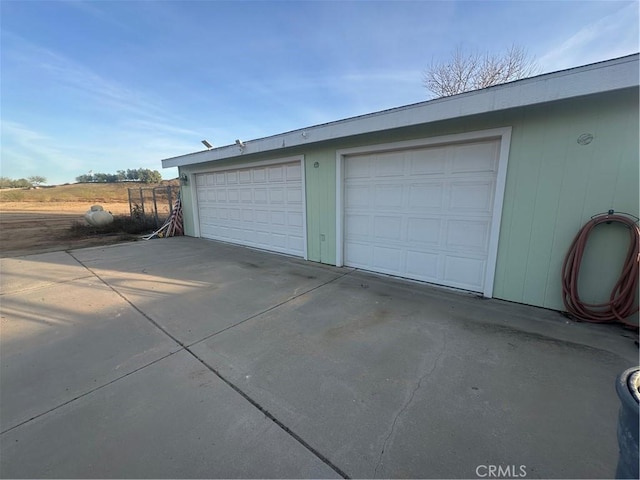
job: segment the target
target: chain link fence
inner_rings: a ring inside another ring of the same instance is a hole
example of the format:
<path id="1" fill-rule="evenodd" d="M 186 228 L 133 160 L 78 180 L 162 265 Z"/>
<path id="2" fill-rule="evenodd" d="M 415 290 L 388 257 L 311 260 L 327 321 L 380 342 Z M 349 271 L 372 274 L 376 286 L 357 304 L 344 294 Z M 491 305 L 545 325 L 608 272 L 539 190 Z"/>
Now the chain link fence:
<path id="1" fill-rule="evenodd" d="M 180 186 L 176 185 L 169 185 L 165 186 L 147 187 L 128 188 L 128 197 L 131 217 L 136 218 L 153 220 L 157 229 L 169 216 L 178 197 Z"/>

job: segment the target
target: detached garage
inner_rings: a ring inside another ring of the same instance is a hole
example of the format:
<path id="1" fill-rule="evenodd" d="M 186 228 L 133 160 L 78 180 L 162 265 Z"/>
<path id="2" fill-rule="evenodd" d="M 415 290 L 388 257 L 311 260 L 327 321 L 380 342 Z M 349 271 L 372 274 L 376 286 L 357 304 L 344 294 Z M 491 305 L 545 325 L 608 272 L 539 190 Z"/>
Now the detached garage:
<path id="1" fill-rule="evenodd" d="M 563 259 L 578 229 L 594 215 L 612 210 L 638 216 L 639 58 L 638 54 L 448 97 L 410 105 L 163 160 L 163 167 L 180 167 L 185 234 L 302 257 L 309 260 L 339 266 L 348 266 L 468 291 L 521 303 L 563 310 L 561 272 Z M 581 272 L 580 287 L 584 301 L 605 302 L 618 275 L 628 245 L 624 228 L 602 228 L 589 247 Z"/>

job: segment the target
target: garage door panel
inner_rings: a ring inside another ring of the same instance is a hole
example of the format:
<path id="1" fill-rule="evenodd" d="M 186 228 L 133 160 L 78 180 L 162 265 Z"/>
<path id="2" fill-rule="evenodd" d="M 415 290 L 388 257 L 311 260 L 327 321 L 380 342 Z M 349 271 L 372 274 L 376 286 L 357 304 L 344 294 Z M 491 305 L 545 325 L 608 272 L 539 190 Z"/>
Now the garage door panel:
<path id="1" fill-rule="evenodd" d="M 284 226 L 286 225 L 285 216 L 285 212 L 283 211 L 271 211 L 270 214 L 271 224 L 275 226 Z"/>
<path id="2" fill-rule="evenodd" d="M 281 182 L 283 182 L 285 177 L 284 176 L 284 167 L 282 166 L 275 166 L 273 167 L 269 167 L 268 170 L 268 178 L 270 183 Z"/>
<path id="3" fill-rule="evenodd" d="M 493 172 L 497 170 L 498 150 L 498 143 L 494 141 L 483 143 L 476 143 L 465 145 L 459 145 L 453 149 L 452 173 L 468 173 Z"/>
<path id="4" fill-rule="evenodd" d="M 234 221 L 240 221 L 241 219 L 241 210 L 238 208 L 231 208 L 227 211 L 229 212 L 229 217 L 228 215 L 229 220 Z"/>
<path id="5" fill-rule="evenodd" d="M 374 246 L 372 251 L 373 255 L 373 266 L 376 270 L 394 274 L 399 274 L 402 272 L 403 256 L 404 258 L 403 251 L 399 248 L 376 246 Z"/>
<path id="6" fill-rule="evenodd" d="M 405 160 L 404 156 L 404 152 L 396 152 L 392 153 L 382 154 L 374 157 L 374 173 L 376 177 L 386 177 L 401 176 L 405 174 L 405 168 L 404 164 Z"/>
<path id="7" fill-rule="evenodd" d="M 239 191 L 235 188 L 229 188 L 227 191 L 227 197 L 229 202 L 232 203 L 236 203 L 238 202 L 240 198 Z"/>
<path id="8" fill-rule="evenodd" d="M 402 224 L 403 222 L 401 217 L 387 216 L 374 216 L 374 236 L 376 240 L 400 240 L 402 233 Z"/>
<path id="9" fill-rule="evenodd" d="M 350 215 L 346 215 L 345 220 L 345 233 L 349 238 L 353 238 L 358 236 L 365 237 L 365 238 L 370 236 L 370 215 L 365 215 L 352 214 Z"/>
<path id="10" fill-rule="evenodd" d="M 265 183 L 267 176 L 266 178 L 267 173 L 265 168 L 255 168 L 251 170 L 252 176 L 252 183 Z"/>
<path id="11" fill-rule="evenodd" d="M 345 202 L 347 208 L 368 207 L 369 205 L 369 201 L 370 189 L 368 185 L 350 185 L 347 191 Z"/>
<path id="12" fill-rule="evenodd" d="M 435 183 L 410 184 L 409 188 L 408 197 L 408 209 L 441 209 L 444 201 L 444 187 L 442 182 Z"/>
<path id="13" fill-rule="evenodd" d="M 286 182 L 294 182 L 301 181 L 302 177 L 302 170 L 300 164 L 286 164 Z"/>
<path id="14" fill-rule="evenodd" d="M 444 263 L 444 279 L 452 286 L 476 291 L 480 291 L 482 287 L 485 270 L 486 261 L 481 258 L 475 258 L 452 256 L 445 256 Z"/>
<path id="15" fill-rule="evenodd" d="M 499 141 L 493 140 L 459 145 L 451 145 L 377 154 L 346 157 L 344 161 L 344 240 L 344 265 L 482 292 L 490 241 L 493 204 L 499 154 Z"/>
<path id="16" fill-rule="evenodd" d="M 226 175 L 227 180 L 227 184 L 237 184 L 238 182 L 238 172 L 234 171 L 232 172 L 227 172 Z"/>
<path id="17" fill-rule="evenodd" d="M 408 250 L 406 256 L 407 273 L 411 275 L 413 278 L 425 281 L 433 282 L 437 281 L 439 277 L 438 272 L 439 274 L 440 255 L 433 253 L 429 253 L 421 251 L 416 251 Z"/>
<path id="18" fill-rule="evenodd" d="M 304 241 L 303 237 L 291 236 L 291 234 L 288 238 L 288 250 L 291 251 L 303 251 L 304 247 Z"/>
<path id="19" fill-rule="evenodd" d="M 443 175 L 445 174 L 448 151 L 446 148 L 432 148 L 427 151 L 411 151 L 406 153 L 410 167 L 409 172 L 411 176 L 426 175 Z"/>
<path id="20" fill-rule="evenodd" d="M 241 188 L 240 190 L 239 188 L 240 203 L 251 203 L 253 202 L 253 198 L 252 191 L 250 188 Z"/>
<path id="21" fill-rule="evenodd" d="M 494 182 L 490 180 L 482 182 L 451 182 L 449 200 L 449 209 L 452 211 L 461 211 L 465 212 L 474 211 L 486 212 L 488 215 L 491 211 L 493 200 Z"/>
<path id="22" fill-rule="evenodd" d="M 270 204 L 283 204 L 285 199 L 284 188 L 280 187 L 280 188 L 269 189 L 269 196 Z"/>
<path id="23" fill-rule="evenodd" d="M 361 268 L 369 268 L 372 263 L 372 255 L 373 245 L 363 242 L 351 241 L 349 250 L 346 252 L 345 263 L 350 266 Z"/>
<path id="24" fill-rule="evenodd" d="M 302 228 L 303 226 L 303 217 L 302 213 L 298 212 L 288 212 L 287 215 L 287 225 L 291 227 L 298 227 Z"/>
<path id="25" fill-rule="evenodd" d="M 349 163 L 345 167 L 345 178 L 354 179 L 366 179 L 370 178 L 370 163 L 368 157 L 354 157 L 349 159 Z"/>
<path id="26" fill-rule="evenodd" d="M 255 240 L 258 245 L 269 245 L 270 236 L 269 232 L 256 231 L 255 234 Z"/>
<path id="27" fill-rule="evenodd" d="M 197 174 L 196 179 L 201 236 L 300 256 L 304 255 L 304 203 L 300 162 L 249 168 L 240 168 L 206 174 Z"/>
<path id="28" fill-rule="evenodd" d="M 302 204 L 302 189 L 300 188 L 287 188 L 286 192 L 287 198 L 287 203 L 290 204 Z"/>
<path id="29" fill-rule="evenodd" d="M 253 190 L 254 198 L 253 204 L 257 204 L 264 204 L 263 205 L 268 203 L 268 194 L 267 189 L 263 188 L 257 188 Z"/>
<path id="30" fill-rule="evenodd" d="M 447 223 L 447 230 L 445 248 L 452 250 L 463 250 L 482 253 L 486 251 L 488 247 L 490 228 L 490 220 L 481 221 L 455 220 L 450 219 Z"/>
<path id="31" fill-rule="evenodd" d="M 426 247 L 438 247 L 440 244 L 440 234 L 442 227 L 442 220 L 434 218 L 421 218 L 409 217 L 407 220 L 407 242 L 415 244 L 420 244 Z"/>
<path id="32" fill-rule="evenodd" d="M 272 233 L 271 238 L 271 245 L 274 246 L 278 247 L 282 249 L 286 249 L 287 245 L 287 238 L 285 234 Z"/>
<path id="33" fill-rule="evenodd" d="M 387 185 L 385 184 L 381 185 L 379 184 L 374 187 L 374 206 L 378 208 L 402 208 L 403 190 L 403 186 L 399 185 Z"/>

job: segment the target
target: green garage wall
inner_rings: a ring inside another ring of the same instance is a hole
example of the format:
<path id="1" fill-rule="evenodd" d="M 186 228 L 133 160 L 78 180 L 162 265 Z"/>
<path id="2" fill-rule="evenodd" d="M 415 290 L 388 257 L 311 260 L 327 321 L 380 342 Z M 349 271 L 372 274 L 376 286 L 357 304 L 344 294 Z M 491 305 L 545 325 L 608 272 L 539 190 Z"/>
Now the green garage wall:
<path id="1" fill-rule="evenodd" d="M 502 220 L 494 294 L 498 298 L 556 309 L 563 309 L 561 294 L 561 267 L 566 252 L 578 230 L 593 215 L 612 209 L 638 215 L 639 180 L 638 117 L 638 89 L 584 98 L 526 109 L 513 118 L 513 130 Z M 628 232 L 625 227 L 611 226 L 598 227 L 585 255 L 580 287 L 584 300 L 601 301 L 606 300 L 619 273 L 628 243 Z M 578 145 L 577 138 L 584 133 L 591 133 L 595 139 L 588 145 Z"/>
<path id="2" fill-rule="evenodd" d="M 496 298 L 555 309 L 563 309 L 560 285 L 560 270 L 565 253 L 578 229 L 593 215 L 611 209 L 638 215 L 639 150 L 638 145 L 638 88 L 500 112 L 381 132 L 259 155 L 246 155 L 229 162 L 215 162 L 215 166 L 301 155 L 305 158 L 308 257 L 311 261 L 336 264 L 336 150 L 346 148 L 511 126 L 512 132 L 494 288 Z M 598 229 L 587 249 L 580 288 L 585 300 L 603 301 L 610 292 L 602 285 L 613 285 L 626 252 L 628 231 L 624 228 L 613 225 Z M 194 228 L 191 212 L 193 184 L 183 188 L 186 233 L 193 236 Z M 577 144 L 577 138 L 584 133 L 591 133 L 595 139 L 588 145 Z M 206 170 L 207 164 L 180 168 L 181 173 Z"/>

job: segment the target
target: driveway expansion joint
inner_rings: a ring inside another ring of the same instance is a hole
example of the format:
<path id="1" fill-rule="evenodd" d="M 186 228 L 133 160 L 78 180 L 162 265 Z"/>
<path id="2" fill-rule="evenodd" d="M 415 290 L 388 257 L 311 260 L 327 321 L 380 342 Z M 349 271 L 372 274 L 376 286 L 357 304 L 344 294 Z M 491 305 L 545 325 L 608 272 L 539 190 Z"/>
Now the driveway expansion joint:
<path id="1" fill-rule="evenodd" d="M 279 303 L 250 316 L 224 328 L 218 331 L 208 335 L 190 344 L 185 346 L 185 348 L 194 346 L 211 338 L 251 320 L 280 307 L 296 299 L 325 286 L 339 280 L 356 270 L 351 270 L 323 283 L 298 294 L 296 294 Z"/>
<path id="2" fill-rule="evenodd" d="M 61 408 L 71 403 L 106 387 L 118 381 L 144 369 L 183 350 L 181 349 L 167 354 L 118 377 L 78 395 L 58 405 L 19 423 L 0 432 L 0 435 L 3 435 L 30 422 Z"/>
<path id="3" fill-rule="evenodd" d="M 232 382 L 225 377 L 218 371 L 198 356 L 187 347 L 184 349 L 233 390 L 274 423 L 301 445 L 344 479 L 351 479 L 349 475 L 330 461 L 327 457 L 312 446 L 299 435 L 292 430 L 260 404 Z"/>
<path id="4" fill-rule="evenodd" d="M 182 348 L 185 348 L 185 344 L 173 335 L 127 298 L 120 292 L 89 267 L 82 262 L 69 251 L 66 251 L 69 255 L 87 270 L 96 278 L 111 290 L 145 318 Z"/>
<path id="5" fill-rule="evenodd" d="M 334 464 L 323 454 L 316 449 L 272 414 L 268 410 L 198 356 L 188 348 L 224 331 L 248 321 L 256 317 L 281 306 L 297 298 L 334 282 L 356 270 L 350 270 L 345 273 L 325 282 L 302 293 L 295 295 L 280 303 L 245 319 L 227 328 L 206 337 L 188 346 L 174 336 L 107 282 L 94 271 L 73 255 L 71 251 L 66 251 L 72 258 L 137 311 L 145 318 L 182 348 L 168 355 L 172 355 L 181 351 L 186 351 L 233 390 L 263 414 L 297 442 L 344 479 L 350 479 L 351 477 Z M 118 380 L 117 379 L 93 390 L 94 391 Z M 56 408 L 76 400 L 72 399 Z M 145 365 L 136 371 L 146 367 Z M 18 426 L 6 430 L 12 430 Z M 40 416 L 49 412 L 44 412 Z"/>

